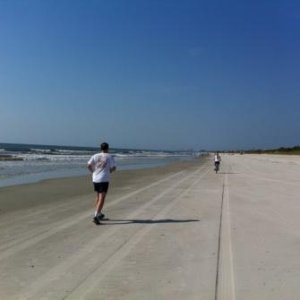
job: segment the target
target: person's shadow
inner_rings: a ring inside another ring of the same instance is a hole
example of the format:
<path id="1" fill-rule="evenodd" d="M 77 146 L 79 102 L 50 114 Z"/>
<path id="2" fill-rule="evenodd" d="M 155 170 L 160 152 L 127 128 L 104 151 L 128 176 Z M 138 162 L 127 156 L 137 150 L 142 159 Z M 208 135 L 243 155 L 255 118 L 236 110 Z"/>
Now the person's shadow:
<path id="1" fill-rule="evenodd" d="M 101 224 L 106 225 L 115 225 L 134 224 L 153 224 L 172 223 L 183 223 L 198 222 L 201 220 L 195 219 L 160 219 L 156 220 L 150 219 L 112 219 L 106 218 L 102 220 L 101 219 Z M 102 223 L 102 221 L 107 221 L 104 223 Z"/>

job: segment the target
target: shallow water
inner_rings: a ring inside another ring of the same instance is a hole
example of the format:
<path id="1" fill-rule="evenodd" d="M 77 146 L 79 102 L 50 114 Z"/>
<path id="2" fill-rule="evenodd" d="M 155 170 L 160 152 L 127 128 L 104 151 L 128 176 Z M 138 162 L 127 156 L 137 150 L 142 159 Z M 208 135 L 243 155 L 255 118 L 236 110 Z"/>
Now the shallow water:
<path id="1" fill-rule="evenodd" d="M 90 174 L 86 167 L 88 159 L 95 153 L 96 148 L 86 148 L 55 146 L 22 145 L 0 144 L 1 155 L 9 155 L 15 158 L 19 158 L 23 160 L 12 160 L 0 161 L 0 187 L 37 182 L 46 179 L 79 176 L 84 176 Z M 115 158 L 119 170 L 123 170 L 147 168 L 155 167 L 165 165 L 178 160 L 188 160 L 194 158 L 197 154 L 190 152 L 156 151 L 138 150 L 121 150 L 115 149 L 111 151 Z"/>

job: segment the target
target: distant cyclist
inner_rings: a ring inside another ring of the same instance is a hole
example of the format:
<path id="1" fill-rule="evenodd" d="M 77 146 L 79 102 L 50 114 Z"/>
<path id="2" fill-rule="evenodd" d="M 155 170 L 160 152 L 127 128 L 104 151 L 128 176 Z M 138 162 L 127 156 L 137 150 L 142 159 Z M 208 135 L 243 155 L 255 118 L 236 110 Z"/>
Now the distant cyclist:
<path id="1" fill-rule="evenodd" d="M 221 158 L 218 152 L 216 153 L 215 153 L 214 158 L 215 170 L 217 174 L 218 171 L 220 166 Z"/>

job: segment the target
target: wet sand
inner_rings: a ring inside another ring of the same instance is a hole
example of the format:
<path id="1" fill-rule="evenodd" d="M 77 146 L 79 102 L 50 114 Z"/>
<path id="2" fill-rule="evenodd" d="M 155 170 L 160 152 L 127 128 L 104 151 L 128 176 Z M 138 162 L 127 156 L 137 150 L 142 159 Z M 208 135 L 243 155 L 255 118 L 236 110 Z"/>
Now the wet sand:
<path id="1" fill-rule="evenodd" d="M 95 198 L 90 177 L 81 177 L 50 180 L 28 185 L 0 188 L 0 299 L 208 299 L 273 299 L 299 299 L 300 266 L 298 256 L 300 252 L 299 231 L 300 157 L 267 155 L 223 155 L 220 173 L 215 174 L 212 165 L 212 157 L 197 159 L 191 162 L 176 163 L 166 167 L 116 172 L 113 176 L 104 211 L 108 218 L 98 226 L 92 223 Z"/>

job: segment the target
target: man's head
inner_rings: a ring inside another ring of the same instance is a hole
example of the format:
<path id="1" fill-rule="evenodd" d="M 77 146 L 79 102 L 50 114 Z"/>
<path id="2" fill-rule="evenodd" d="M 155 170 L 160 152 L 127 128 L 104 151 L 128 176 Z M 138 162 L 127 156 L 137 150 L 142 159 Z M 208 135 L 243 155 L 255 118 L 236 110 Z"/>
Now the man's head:
<path id="1" fill-rule="evenodd" d="M 105 142 L 101 144 L 100 147 L 101 151 L 106 152 L 108 152 L 109 148 L 109 144 Z"/>

